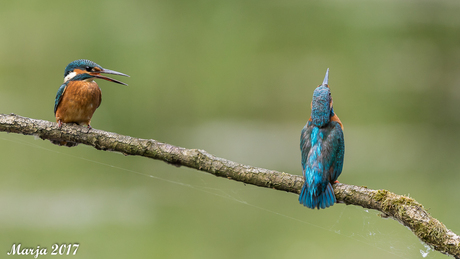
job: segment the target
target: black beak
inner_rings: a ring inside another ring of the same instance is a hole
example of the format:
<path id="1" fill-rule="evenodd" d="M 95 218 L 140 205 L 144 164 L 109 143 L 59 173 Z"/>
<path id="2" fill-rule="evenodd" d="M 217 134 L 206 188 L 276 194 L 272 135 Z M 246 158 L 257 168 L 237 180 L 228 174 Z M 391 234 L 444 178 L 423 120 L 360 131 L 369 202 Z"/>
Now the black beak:
<path id="1" fill-rule="evenodd" d="M 127 84 L 109 77 L 107 77 L 99 74 L 102 73 L 108 74 L 119 75 L 129 77 L 129 75 L 119 72 L 107 69 L 103 69 L 102 71 L 98 72 L 98 74 L 93 74 L 94 77 L 104 79 L 108 81 L 124 85 L 128 86 L 127 85 Z"/>

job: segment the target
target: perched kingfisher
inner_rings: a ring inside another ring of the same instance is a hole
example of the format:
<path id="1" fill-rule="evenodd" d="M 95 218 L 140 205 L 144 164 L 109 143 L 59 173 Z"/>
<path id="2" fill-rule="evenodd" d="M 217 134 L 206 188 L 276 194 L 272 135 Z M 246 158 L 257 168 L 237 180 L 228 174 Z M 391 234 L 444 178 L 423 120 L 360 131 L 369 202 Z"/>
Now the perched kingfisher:
<path id="1" fill-rule="evenodd" d="M 335 195 L 332 186 L 342 172 L 344 156 L 344 148 L 343 126 L 339 118 L 334 112 L 331 94 L 328 83 L 329 68 L 327 70 L 323 83 L 314 90 L 311 106 L 311 115 L 307 123 L 301 132 L 300 144 L 301 156 L 301 162 L 305 181 L 299 197 L 299 202 L 305 206 L 312 209 L 323 209 L 333 205 L 336 201 Z"/>
<path id="2" fill-rule="evenodd" d="M 99 78 L 120 84 L 128 85 L 120 81 L 101 75 L 101 73 L 119 75 L 129 77 L 128 75 L 111 70 L 102 68 L 101 66 L 89 60 L 83 59 L 75 60 L 66 66 L 64 76 L 64 83 L 60 86 L 55 99 L 54 112 L 59 128 L 62 127 L 62 123 L 74 123 L 86 125 L 91 129 L 90 122 L 95 111 L 99 106 L 101 102 L 101 91 L 94 79 Z"/>

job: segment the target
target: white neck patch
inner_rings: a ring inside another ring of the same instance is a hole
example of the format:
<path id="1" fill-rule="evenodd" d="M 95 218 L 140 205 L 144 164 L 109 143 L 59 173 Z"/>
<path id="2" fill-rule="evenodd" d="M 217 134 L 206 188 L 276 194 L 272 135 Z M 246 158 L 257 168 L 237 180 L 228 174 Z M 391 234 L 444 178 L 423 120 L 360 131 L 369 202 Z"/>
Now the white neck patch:
<path id="1" fill-rule="evenodd" d="M 78 74 L 76 72 L 72 72 L 68 74 L 64 79 L 64 83 L 70 80 Z"/>

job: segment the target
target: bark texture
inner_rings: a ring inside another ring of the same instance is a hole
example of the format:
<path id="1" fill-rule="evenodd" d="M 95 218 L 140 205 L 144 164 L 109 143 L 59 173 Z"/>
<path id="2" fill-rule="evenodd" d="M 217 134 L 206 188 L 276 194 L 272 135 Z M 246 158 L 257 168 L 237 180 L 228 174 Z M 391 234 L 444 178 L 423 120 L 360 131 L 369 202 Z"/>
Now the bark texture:
<path id="1" fill-rule="evenodd" d="M 149 139 L 142 139 L 94 129 L 89 130 L 83 126 L 64 125 L 60 130 L 56 123 L 23 117 L 13 114 L 0 114 L 0 131 L 28 135 L 32 135 L 49 140 L 56 144 L 75 143 L 89 145 L 99 150 L 107 150 L 120 152 L 126 155 L 134 155 L 147 157 L 164 161 L 177 166 L 184 166 L 210 173 L 214 175 L 258 186 L 299 194 L 303 183 L 302 176 L 241 164 L 222 158 L 216 157 L 203 150 L 179 147 Z M 363 187 L 338 183 L 333 186 L 337 201 L 349 205 L 355 205 L 380 211 L 382 217 L 391 217 L 410 229 L 417 237 L 435 250 L 456 258 L 460 258 L 460 236 L 448 229 L 441 222 L 434 218 L 425 210 L 423 206 L 411 198 L 395 194 L 385 190 L 374 190 Z"/>

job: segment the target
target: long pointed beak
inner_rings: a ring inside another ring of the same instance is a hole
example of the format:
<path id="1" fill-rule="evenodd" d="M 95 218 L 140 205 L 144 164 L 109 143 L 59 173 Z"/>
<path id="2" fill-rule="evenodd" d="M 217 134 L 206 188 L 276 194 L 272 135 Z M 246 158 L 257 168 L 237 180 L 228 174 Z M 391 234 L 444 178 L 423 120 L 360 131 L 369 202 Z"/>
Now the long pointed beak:
<path id="1" fill-rule="evenodd" d="M 122 82 L 112 78 L 105 76 L 104 76 L 99 73 L 111 74 L 115 75 L 119 75 L 123 76 L 130 77 L 129 75 L 119 72 L 107 69 L 103 69 L 103 70 L 97 73 L 93 74 L 94 77 L 99 78 L 112 82 L 120 84 L 125 85 L 127 86 L 128 84 Z"/>
<path id="2" fill-rule="evenodd" d="M 103 69 L 103 70 L 99 72 L 101 73 L 110 74 L 119 75 L 127 77 L 131 77 L 129 75 L 119 72 L 107 69 Z"/>
<path id="3" fill-rule="evenodd" d="M 323 81 L 322 85 L 328 86 L 328 77 L 329 69 L 328 67 Z"/>

